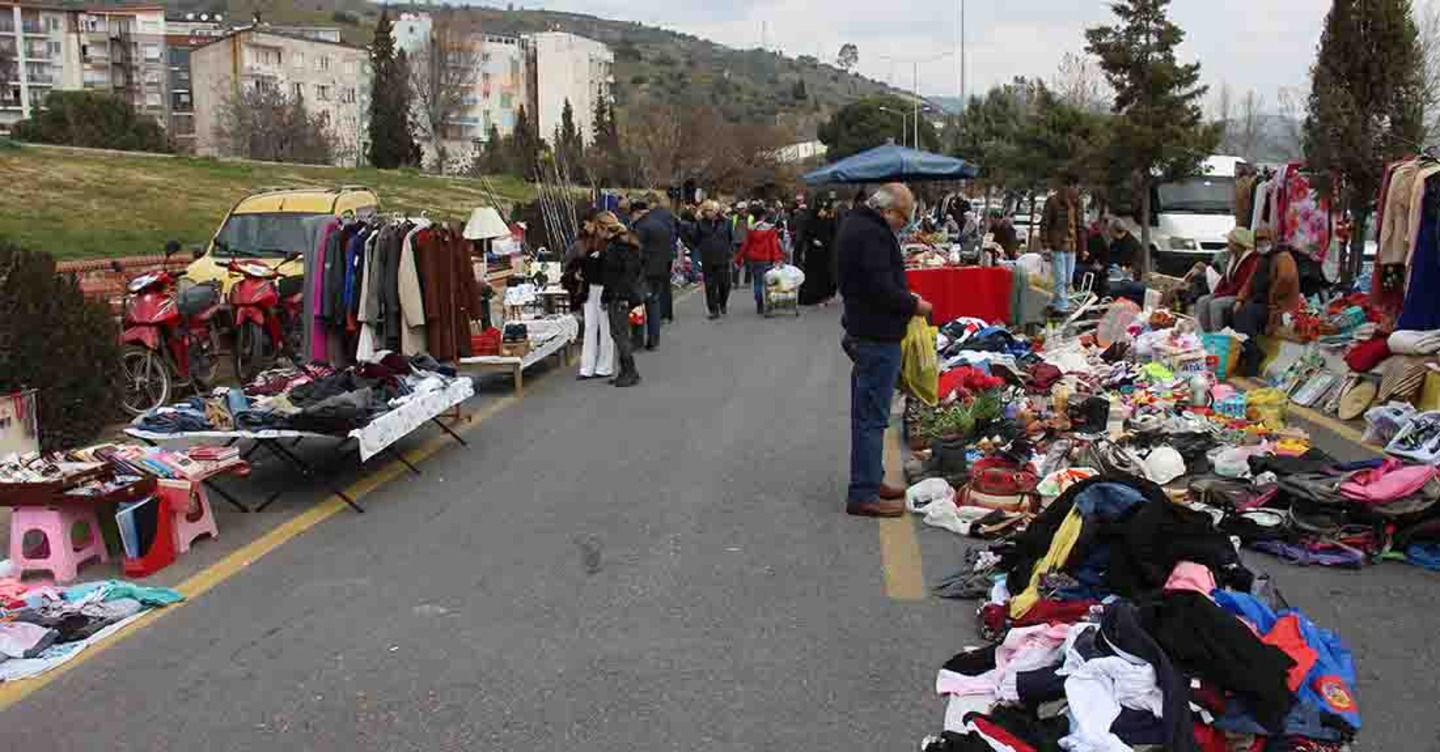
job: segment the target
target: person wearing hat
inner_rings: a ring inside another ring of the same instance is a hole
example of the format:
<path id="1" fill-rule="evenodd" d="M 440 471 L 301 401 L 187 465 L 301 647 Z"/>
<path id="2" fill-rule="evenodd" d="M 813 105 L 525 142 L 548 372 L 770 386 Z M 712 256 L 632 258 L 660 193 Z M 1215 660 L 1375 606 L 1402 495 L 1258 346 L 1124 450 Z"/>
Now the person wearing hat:
<path id="1" fill-rule="evenodd" d="M 1254 273 L 1259 258 L 1255 251 L 1256 246 L 1254 233 L 1247 228 L 1235 227 L 1227 237 L 1227 260 L 1225 270 L 1209 295 L 1203 296 L 1196 301 L 1195 314 L 1202 330 L 1208 332 L 1219 331 L 1231 325 L 1238 295 L 1249 282 Z"/>
<path id="2" fill-rule="evenodd" d="M 607 312 L 619 373 L 612 383 L 618 387 L 630 387 L 638 384 L 641 380 L 635 366 L 634 343 L 630 335 L 630 317 L 632 309 L 643 305 L 645 298 L 644 270 L 639 241 L 614 213 L 602 212 L 593 219 L 599 237 L 605 242 L 601 273 L 603 284 L 602 301 Z"/>
<path id="3" fill-rule="evenodd" d="M 1267 243 L 1265 254 L 1255 253 L 1258 260 L 1251 275 L 1239 292 L 1235 303 L 1234 328 L 1249 336 L 1242 357 L 1242 376 L 1258 376 L 1262 357 L 1258 343 L 1258 336 L 1272 333 L 1281 323 L 1284 314 L 1300 309 L 1303 301 L 1301 293 L 1298 267 L 1293 249 L 1285 244 L 1270 250 Z"/>

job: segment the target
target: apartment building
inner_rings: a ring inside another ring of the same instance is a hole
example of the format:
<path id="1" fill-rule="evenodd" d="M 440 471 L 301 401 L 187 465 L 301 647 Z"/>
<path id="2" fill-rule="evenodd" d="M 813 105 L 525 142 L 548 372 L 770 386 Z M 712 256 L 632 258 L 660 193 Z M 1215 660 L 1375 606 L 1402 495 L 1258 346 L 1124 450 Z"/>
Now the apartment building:
<path id="1" fill-rule="evenodd" d="M 65 88 L 67 73 L 76 79 L 70 88 L 78 88 L 78 67 L 65 65 L 67 45 L 74 45 L 73 23 L 68 12 L 58 7 L 23 4 L 0 3 L 0 126 L 7 126 L 30 116 L 34 108 L 41 104 L 50 91 L 56 88 Z"/>
<path id="2" fill-rule="evenodd" d="M 528 101 L 528 55 L 525 41 L 518 37 L 483 33 L 478 31 L 464 40 L 462 48 L 451 52 L 452 59 L 474 68 L 466 78 L 472 82 L 463 96 L 463 108 L 445 127 L 443 141 L 455 169 L 468 164 L 475 152 L 487 139 L 493 125 L 502 138 L 513 134 L 518 109 Z M 433 18 L 426 13 L 404 12 L 395 23 L 393 32 L 397 47 L 412 57 L 422 52 L 429 43 L 433 27 Z M 434 160 L 435 150 L 431 144 L 422 143 L 425 160 Z"/>
<path id="3" fill-rule="evenodd" d="M 561 124 L 564 105 L 568 101 L 572 107 L 574 120 L 583 140 L 587 143 L 593 140 L 593 114 L 597 101 L 610 101 L 614 57 L 609 48 L 600 42 L 565 32 L 544 32 L 527 36 L 533 86 L 530 110 L 538 119 L 540 136 L 551 140 Z"/>
<path id="4" fill-rule="evenodd" d="M 16 2 L 0 2 L 0 125 L 8 125 L 31 115 L 53 89 L 106 91 L 126 98 L 136 109 L 166 121 L 168 85 L 164 11 L 160 6 L 110 6 L 79 9 L 69 6 Z"/>
<path id="5" fill-rule="evenodd" d="M 264 27 L 239 29 L 195 47 L 189 53 L 195 152 L 206 156 L 220 153 L 216 134 L 217 118 L 227 97 L 239 87 L 274 87 L 301 98 L 308 110 L 326 117 L 336 141 L 336 164 L 357 164 L 365 155 L 371 74 L 367 50 L 344 44 L 317 40 Z"/>

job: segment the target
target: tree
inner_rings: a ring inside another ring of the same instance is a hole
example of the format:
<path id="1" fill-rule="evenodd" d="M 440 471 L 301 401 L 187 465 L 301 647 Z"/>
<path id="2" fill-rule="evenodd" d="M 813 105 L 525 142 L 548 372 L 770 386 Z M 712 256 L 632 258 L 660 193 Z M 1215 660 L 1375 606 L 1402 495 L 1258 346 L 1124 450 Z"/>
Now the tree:
<path id="1" fill-rule="evenodd" d="M 45 254 L 28 251 L 0 241 L 0 395 L 32 387 L 38 390 L 38 418 L 41 448 L 47 451 L 72 448 L 92 440 L 117 414 L 123 375 L 114 317 L 104 304 L 86 299 L 73 275 L 57 275 L 53 258 Z"/>
<path id="2" fill-rule="evenodd" d="M 574 112 L 568 97 L 562 107 L 561 123 L 554 136 L 554 149 L 558 166 L 563 176 L 579 182 L 584 182 L 584 148 L 583 139 L 574 121 Z"/>
<path id="3" fill-rule="evenodd" d="M 410 110 L 411 100 L 406 61 L 402 52 L 397 55 L 394 45 L 392 24 L 387 10 L 382 12 L 376 27 L 370 51 L 372 74 L 372 89 L 368 130 L 369 150 L 368 159 L 373 166 L 384 169 L 418 165 L 421 156 L 410 125 Z"/>
<path id="4" fill-rule="evenodd" d="M 475 86 L 481 55 L 475 27 L 466 11 L 448 9 L 432 14 L 430 36 L 411 61 L 410 78 L 414 94 L 414 112 L 421 136 L 434 151 L 436 172 L 444 173 L 449 165 L 448 133 L 451 123 L 466 110 L 465 100 Z"/>
<path id="5" fill-rule="evenodd" d="M 1113 26 L 1101 26 L 1087 29 L 1087 52 L 1097 57 L 1116 98 L 1112 109 L 1117 116 L 1110 126 L 1109 166 L 1128 176 L 1140 197 L 1141 254 L 1138 265 L 1141 274 L 1149 273 L 1151 252 L 1150 235 L 1151 189 L 1157 184 L 1194 175 L 1219 141 L 1219 128 L 1204 122 L 1200 104 L 1208 88 L 1199 84 L 1200 64 L 1179 64 L 1174 53 L 1185 33 L 1167 18 L 1168 0 L 1117 0 L 1110 6 L 1120 22 Z"/>
<path id="6" fill-rule="evenodd" d="M 1352 215 L 1356 228 L 1349 253 L 1341 262 L 1347 281 L 1360 271 L 1364 231 L 1387 161 L 1413 150 L 1424 137 L 1424 58 L 1408 0 L 1335 0 L 1325 21 L 1318 57 L 1312 69 L 1312 84 L 1304 126 L 1304 151 L 1308 167 L 1319 175 L 1322 190 L 1336 195 L 1328 175 L 1339 175 L 1342 188 L 1335 197 Z"/>
<path id="7" fill-rule="evenodd" d="M 832 159 L 840 159 L 901 138 L 914 127 L 909 118 L 914 105 L 893 96 L 877 96 L 862 99 L 847 105 L 834 113 L 831 118 L 820 126 L 817 132 L 818 138 L 828 146 L 827 156 Z M 940 139 L 932 124 L 922 117 L 920 124 L 920 148 L 933 151 L 940 149 Z"/>
<path id="8" fill-rule="evenodd" d="M 245 85 L 234 89 L 222 101 L 218 109 L 214 134 L 223 153 L 229 156 L 268 161 L 316 164 L 332 164 L 334 156 L 334 143 L 327 118 L 324 113 L 309 114 L 301 97 L 288 95 L 277 86 Z"/>
<path id="9" fill-rule="evenodd" d="M 837 57 L 837 64 L 840 69 L 847 72 L 858 63 L 859 55 L 857 46 L 852 43 L 845 43 L 841 47 Z"/>
<path id="10" fill-rule="evenodd" d="M 1077 108 L 1098 112 L 1109 111 L 1113 100 L 1113 94 L 1101 71 L 1092 59 L 1087 56 L 1070 52 L 1063 56 L 1055 74 L 1052 89 L 1061 102 Z"/>
<path id="11" fill-rule="evenodd" d="M 1259 161 L 1266 152 L 1266 128 L 1268 119 L 1265 113 L 1264 97 L 1251 88 L 1241 99 L 1231 126 L 1230 141 L 1236 153 L 1251 162 Z"/>
<path id="12" fill-rule="evenodd" d="M 84 91 L 52 91 L 47 96 L 42 107 L 34 111 L 30 118 L 16 123 L 11 131 L 16 139 L 33 142 L 132 151 L 167 152 L 171 150 L 164 129 L 154 117 L 137 112 L 126 99 L 107 93 Z"/>
<path id="13" fill-rule="evenodd" d="M 537 180 L 539 175 L 539 160 L 543 145 L 538 135 L 538 126 L 531 123 L 524 106 L 522 104 L 517 111 L 513 132 L 510 140 L 510 161 L 513 172 L 531 181 Z"/>
<path id="14" fill-rule="evenodd" d="M 1418 23 L 1419 36 L 1424 63 L 1425 113 L 1426 141 L 1432 142 L 1440 138 L 1440 2 L 1431 1 L 1424 6 L 1423 14 Z"/>

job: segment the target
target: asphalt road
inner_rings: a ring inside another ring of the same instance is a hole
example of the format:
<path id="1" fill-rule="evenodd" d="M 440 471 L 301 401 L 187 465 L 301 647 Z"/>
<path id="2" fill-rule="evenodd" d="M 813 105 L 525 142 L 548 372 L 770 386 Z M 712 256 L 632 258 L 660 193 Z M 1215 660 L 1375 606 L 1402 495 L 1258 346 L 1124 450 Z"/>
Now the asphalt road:
<path id="1" fill-rule="evenodd" d="M 588 750 L 910 750 L 942 721 L 943 703 L 932 694 L 935 671 L 952 653 L 977 642 L 970 603 L 891 600 L 882 558 L 880 525 L 841 513 L 847 445 L 847 367 L 837 345 L 837 309 L 808 311 L 799 319 L 759 320 L 741 297 L 726 322 L 704 322 L 700 299 L 691 297 L 657 353 L 640 355 L 641 388 L 622 390 L 557 373 L 529 384 L 525 398 L 468 433 L 471 448 L 445 449 L 424 464 L 425 476 L 401 478 L 366 497 L 367 515 L 338 514 L 0 714 L 0 737 L 15 750 Z M 1398 564 L 1347 574 L 1293 568 L 1262 558 L 1253 562 L 1276 574 L 1287 598 L 1348 637 L 1361 665 L 1362 749 L 1440 748 L 1437 577 Z M 923 568 L 889 575 L 934 580 L 953 569 L 969 544 L 941 530 L 916 530 Z"/>

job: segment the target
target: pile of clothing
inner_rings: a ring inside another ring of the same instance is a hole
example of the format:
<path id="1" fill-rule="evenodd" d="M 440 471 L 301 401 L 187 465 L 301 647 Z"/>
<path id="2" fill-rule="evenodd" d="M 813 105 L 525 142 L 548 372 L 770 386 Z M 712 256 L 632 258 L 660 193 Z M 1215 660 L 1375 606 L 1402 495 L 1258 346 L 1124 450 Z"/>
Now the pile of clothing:
<path id="1" fill-rule="evenodd" d="M 29 678 L 46 672 L 68 661 L 86 647 L 104 638 L 148 610 L 180 602 L 184 597 L 174 590 L 142 586 L 115 580 L 80 584 L 71 587 L 31 586 L 14 579 L 0 579 L 0 682 Z"/>
<path id="2" fill-rule="evenodd" d="M 1352 740 L 1362 725 L 1354 691 L 1356 676 L 1351 654 L 1338 636 L 1314 624 L 1303 612 L 1287 606 L 1269 579 L 1245 569 L 1227 535 L 1206 511 L 1174 503 L 1158 485 L 1131 476 L 1101 475 L 1073 483 L 1022 532 L 972 558 L 963 576 L 988 585 L 979 614 L 983 633 L 993 644 L 954 655 L 940 670 L 935 689 L 948 700 L 943 733 L 922 742 L 926 752 L 1054 750 L 1097 752 L 1156 745 L 1175 750 L 1341 749 Z"/>
<path id="3" fill-rule="evenodd" d="M 458 377 L 453 367 L 443 366 L 426 354 L 408 358 L 393 352 L 378 353 L 376 359 L 339 370 L 317 363 L 263 372 L 243 389 L 221 388 L 208 396 L 198 396 L 172 406 L 159 408 L 136 418 L 132 425 L 147 431 L 172 434 L 202 431 L 232 431 L 291 430 L 342 436 L 369 423 L 373 418 L 401 406 L 420 395 L 445 389 Z"/>

